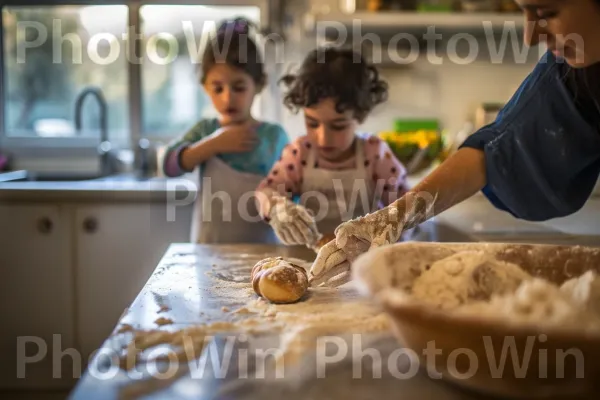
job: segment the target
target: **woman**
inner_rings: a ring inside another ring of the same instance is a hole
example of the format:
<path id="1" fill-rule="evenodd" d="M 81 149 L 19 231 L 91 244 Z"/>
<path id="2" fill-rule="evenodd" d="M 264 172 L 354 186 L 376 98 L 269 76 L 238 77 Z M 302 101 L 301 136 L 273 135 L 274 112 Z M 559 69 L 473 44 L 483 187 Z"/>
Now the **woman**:
<path id="1" fill-rule="evenodd" d="M 322 248 L 311 270 L 314 283 L 345 282 L 350 278 L 350 262 L 371 247 L 397 242 L 402 232 L 465 200 L 481 190 L 494 206 L 524 220 L 539 221 L 566 216 L 579 210 L 590 196 L 600 173 L 600 0 L 517 0 L 526 17 L 525 42 L 530 46 L 545 42 L 548 50 L 492 124 L 484 127 L 467 139 L 458 151 L 406 195 L 382 210 L 342 224 L 336 229 L 336 239 Z"/>

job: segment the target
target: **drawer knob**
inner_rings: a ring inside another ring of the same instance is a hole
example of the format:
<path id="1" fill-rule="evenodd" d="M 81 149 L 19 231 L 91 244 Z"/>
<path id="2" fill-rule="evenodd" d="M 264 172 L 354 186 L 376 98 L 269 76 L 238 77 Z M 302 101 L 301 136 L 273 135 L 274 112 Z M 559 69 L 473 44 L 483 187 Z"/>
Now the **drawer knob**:
<path id="1" fill-rule="evenodd" d="M 43 217 L 41 218 L 40 218 L 37 225 L 38 229 L 39 232 L 43 234 L 48 234 L 52 232 L 53 226 L 53 221 L 48 217 Z"/>
<path id="2" fill-rule="evenodd" d="M 97 219 L 92 217 L 86 217 L 83 222 L 83 226 L 84 230 L 88 233 L 93 233 L 97 231 L 98 226 Z"/>

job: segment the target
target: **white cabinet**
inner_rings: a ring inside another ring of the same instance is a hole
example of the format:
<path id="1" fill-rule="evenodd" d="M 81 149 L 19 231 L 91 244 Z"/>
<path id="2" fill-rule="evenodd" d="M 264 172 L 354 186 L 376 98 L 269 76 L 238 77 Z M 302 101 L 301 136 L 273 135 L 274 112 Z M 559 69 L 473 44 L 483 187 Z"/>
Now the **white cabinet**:
<path id="1" fill-rule="evenodd" d="M 0 355 L 0 388 L 13 388 L 26 387 L 30 388 L 69 387 L 73 377 L 71 356 L 53 352 L 54 348 L 66 353 L 75 346 L 74 307 L 74 278 L 71 259 L 70 216 L 67 210 L 57 205 L 4 205 L 0 206 L 0 269 L 1 273 L 0 306 Z M 18 337 L 24 343 L 25 355 L 31 362 L 25 364 L 24 379 L 17 377 L 19 366 L 28 359 L 18 356 Z M 53 379 L 53 373 L 62 375 L 62 379 Z M 53 369 L 53 360 L 57 361 Z"/>
<path id="2" fill-rule="evenodd" d="M 79 344 L 86 361 L 98 350 L 114 328 L 125 309 L 131 304 L 154 270 L 171 242 L 189 242 L 189 217 L 185 212 L 177 213 L 177 222 L 167 222 L 166 205 L 158 203 L 142 203 L 126 204 L 77 206 L 75 210 L 75 217 L 77 312 L 77 329 Z"/>
<path id="3" fill-rule="evenodd" d="M 167 207 L 165 203 L 139 202 L 93 203 L 77 204 L 37 203 L 29 205 L 6 203 L 0 205 L 0 320 L 0 389 L 11 388 L 46 389 L 71 387 L 75 378 L 84 370 L 90 358 L 112 331 L 124 311 L 143 287 L 171 243 L 188 241 L 192 208 L 179 208 L 174 222 L 167 221 Z M 37 342 L 46 347 L 46 356 L 25 366 L 25 379 L 18 379 L 17 341 L 19 337 L 30 342 L 25 349 L 26 358 L 38 353 Z M 54 354 L 54 345 L 59 352 Z M 53 378 L 60 373 L 61 378 Z"/>

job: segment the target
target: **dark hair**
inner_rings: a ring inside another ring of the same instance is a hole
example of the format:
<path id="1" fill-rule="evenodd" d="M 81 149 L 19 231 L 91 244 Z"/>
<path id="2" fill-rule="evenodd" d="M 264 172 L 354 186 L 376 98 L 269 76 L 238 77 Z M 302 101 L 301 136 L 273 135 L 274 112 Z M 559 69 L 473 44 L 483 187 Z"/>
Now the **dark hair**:
<path id="1" fill-rule="evenodd" d="M 255 26 L 249 21 L 243 18 L 234 18 L 236 19 L 224 21 L 217 30 L 216 35 L 208 44 L 202 56 L 201 69 L 201 81 L 203 84 L 209 71 L 214 65 L 225 63 L 233 67 L 240 69 L 252 77 L 255 83 L 260 87 L 264 86 L 266 79 L 266 75 L 264 71 L 264 64 L 256 43 L 249 37 L 250 29 Z"/>
<path id="2" fill-rule="evenodd" d="M 379 73 L 375 67 L 367 63 L 361 55 L 354 51 L 347 49 L 332 47 L 317 48 L 309 53 L 303 62 L 297 74 L 289 74 L 282 77 L 281 81 L 289 88 L 283 100 L 285 106 L 295 112 L 304 107 L 310 107 L 327 98 L 334 98 L 337 112 L 341 113 L 348 110 L 352 110 L 354 118 L 361 122 L 365 119 L 375 106 L 387 100 L 388 90 L 388 84 L 379 78 Z"/>

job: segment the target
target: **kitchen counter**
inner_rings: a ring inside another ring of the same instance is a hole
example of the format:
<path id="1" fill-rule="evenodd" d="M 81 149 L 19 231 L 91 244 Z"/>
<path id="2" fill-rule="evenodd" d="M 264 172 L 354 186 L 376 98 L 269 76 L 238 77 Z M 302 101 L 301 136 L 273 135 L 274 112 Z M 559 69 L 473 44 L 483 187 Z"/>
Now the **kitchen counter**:
<path id="1" fill-rule="evenodd" d="M 592 196 L 581 210 L 573 215 L 544 222 L 530 222 L 517 219 L 507 213 L 494 208 L 482 194 L 478 193 L 467 200 L 453 207 L 435 218 L 438 222 L 451 226 L 478 240 L 495 241 L 528 241 L 554 243 L 558 240 L 570 244 L 574 243 L 600 245 L 600 197 Z M 114 177 L 77 181 L 47 182 L 40 181 L 24 182 L 0 182 L 0 202 L 32 203 L 55 202 L 69 203 L 102 202 L 152 202 L 163 203 L 176 200 L 186 204 L 191 204 L 197 195 L 199 183 L 197 174 L 190 174 L 177 178 L 152 177 L 139 179 L 132 174 L 124 174 Z M 412 180 L 410 185 L 415 185 L 421 177 Z"/>
<path id="2" fill-rule="evenodd" d="M 131 174 L 122 174 L 124 175 L 89 180 L 73 181 L 26 181 L 0 182 L 0 201 L 13 202 L 46 202 L 50 201 L 71 202 L 95 202 L 100 201 L 133 202 L 141 201 L 152 202 L 164 202 L 179 199 L 195 198 L 198 188 L 198 181 L 192 177 L 186 176 L 179 178 L 164 178 L 160 177 L 138 178 Z"/>
<path id="3" fill-rule="evenodd" d="M 145 399 L 212 399 L 217 398 L 240 399 L 294 399 L 391 398 L 451 400 L 466 399 L 485 399 L 426 376 L 422 371 L 400 378 L 383 364 L 381 377 L 374 375 L 366 355 L 361 379 L 354 376 L 352 354 L 326 367 L 326 379 L 316 376 L 314 355 L 306 355 L 299 364 L 286 369 L 282 377 L 257 376 L 251 365 L 246 379 L 240 375 L 239 364 L 236 360 L 243 350 L 273 348 L 273 343 L 279 340 L 277 335 L 260 335 L 253 339 L 235 341 L 232 348 L 226 349 L 233 344 L 226 335 L 215 335 L 211 346 L 204 349 L 204 360 L 212 350 L 213 357 L 226 351 L 234 357 L 220 376 L 214 361 L 206 363 L 208 372 L 202 373 L 202 379 L 192 373 L 174 374 L 170 378 L 145 380 L 140 376 L 133 380 L 131 373 L 141 373 L 148 379 L 148 372 L 140 366 L 130 372 L 120 370 L 116 373 L 116 363 L 110 363 L 107 357 L 99 357 L 93 361 L 69 398 L 75 400 L 137 398 L 143 392 Z M 249 277 L 232 276 L 227 266 L 245 262 L 248 268 L 264 257 L 278 255 L 308 261 L 314 260 L 314 253 L 304 249 L 256 245 L 220 246 L 207 246 L 175 243 L 169 250 L 137 298 L 123 316 L 113 335 L 105 342 L 100 354 L 116 354 L 129 342 L 117 331 L 127 323 L 137 329 L 150 330 L 159 328 L 155 323 L 158 317 L 170 318 L 174 323 L 159 329 L 169 331 L 231 318 L 227 313 L 244 305 L 233 299 L 220 295 L 213 273 L 225 280 L 245 282 L 250 289 Z M 362 346 L 376 348 L 385 358 L 400 346 L 390 332 L 362 334 Z M 356 340 L 340 335 L 341 340 Z"/>
<path id="4" fill-rule="evenodd" d="M 518 219 L 506 212 L 497 209 L 482 195 L 476 195 L 433 218 L 438 224 L 447 225 L 478 241 L 499 242 L 537 243 L 575 245 L 600 246 L 600 198 L 591 198 L 580 211 L 568 217 L 541 222 L 532 222 Z"/>
<path id="5" fill-rule="evenodd" d="M 251 268 L 258 260 L 271 256 L 281 256 L 295 259 L 297 263 L 308 267 L 315 257 L 314 253 L 305 248 L 262 245 L 210 245 L 172 244 L 143 289 L 129 308 L 125 311 L 110 337 L 106 340 L 100 352 L 104 356 L 92 360 L 86 372 L 71 395 L 72 400 L 132 398 L 159 399 L 211 399 L 215 398 L 240 399 L 334 399 L 394 398 L 427 400 L 484 399 L 488 397 L 468 392 L 429 376 L 423 370 L 407 375 L 401 375 L 412 369 L 409 360 L 393 368 L 384 363 L 379 377 L 370 365 L 371 357 L 364 352 L 358 353 L 362 361 L 361 378 L 357 379 L 355 369 L 356 354 L 351 351 L 322 370 L 327 371 L 325 380 L 317 375 L 317 356 L 311 352 L 302 353 L 302 360 L 280 377 L 257 376 L 256 365 L 243 360 L 244 370 L 240 371 L 240 354 L 256 354 L 257 349 L 275 349 L 282 340 L 278 334 L 253 334 L 238 340 L 239 334 L 217 333 L 198 359 L 205 361 L 200 380 L 197 370 L 182 368 L 173 370 L 168 379 L 148 379 L 152 372 L 140 366 L 129 372 L 117 368 L 118 357 L 111 363 L 106 355 L 122 354 L 132 337 L 125 327 L 148 332 L 155 330 L 173 332 L 194 326 L 230 321 L 257 297 L 253 292 L 249 278 Z M 390 331 L 360 333 L 360 349 L 374 348 L 385 362 L 401 347 Z M 419 233 L 415 240 L 426 241 L 457 242 L 479 240 L 437 220 Z M 356 335 L 338 334 L 334 337 L 345 342 L 349 349 L 354 349 Z M 233 296 L 222 291 L 223 286 L 244 294 Z M 225 359 L 213 357 L 229 353 L 229 367 L 225 367 Z M 153 364 L 160 372 L 169 370 L 167 365 Z M 159 318 L 170 320 L 166 325 L 160 326 Z M 347 292 L 355 291 L 351 285 L 342 287 Z"/>
<path id="6" fill-rule="evenodd" d="M 453 207 L 435 218 L 440 223 L 453 227 L 478 240 L 484 241 L 506 241 L 513 242 L 532 241 L 538 243 L 557 243 L 591 245 L 600 245 L 600 197 L 592 196 L 581 210 L 573 215 L 544 222 L 531 222 L 517 219 L 505 212 L 496 209 L 480 192 L 467 200 Z M 139 178 L 132 174 L 126 173 L 113 177 L 79 181 L 45 182 L 41 181 L 23 182 L 0 182 L 0 202 L 32 203 L 49 202 L 77 203 L 94 202 L 152 202 L 163 203 L 176 200 L 188 205 L 192 203 L 198 192 L 199 181 L 196 173 L 188 174 L 178 178 L 153 177 L 149 178 Z M 412 177 L 411 186 L 415 185 L 423 176 Z"/>

